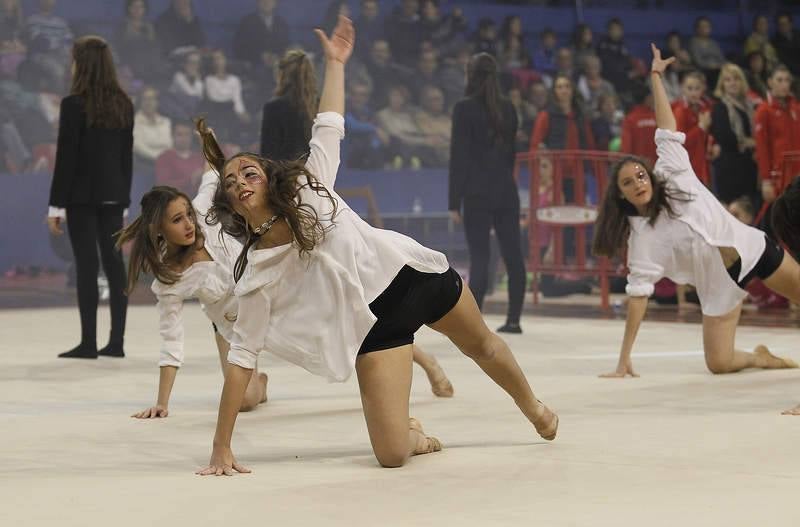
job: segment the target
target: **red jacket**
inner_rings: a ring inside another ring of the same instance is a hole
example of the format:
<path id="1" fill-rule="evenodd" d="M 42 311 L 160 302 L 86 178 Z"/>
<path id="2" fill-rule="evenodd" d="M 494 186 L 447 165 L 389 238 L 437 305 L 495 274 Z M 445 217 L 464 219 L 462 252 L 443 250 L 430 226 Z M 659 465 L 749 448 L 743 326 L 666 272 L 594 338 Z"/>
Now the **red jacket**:
<path id="1" fill-rule="evenodd" d="M 788 98 L 785 104 L 781 104 L 778 100 L 768 97 L 767 101 L 758 107 L 755 116 L 755 126 L 756 154 L 760 179 L 763 179 L 783 170 L 782 163 L 782 156 L 785 151 L 800 150 L 800 103 L 792 97 Z M 789 167 L 789 178 L 797 175 L 800 170 L 800 164 L 796 163 Z"/>
<path id="2" fill-rule="evenodd" d="M 657 127 L 655 114 L 653 109 L 646 105 L 635 105 L 626 116 L 622 124 L 621 145 L 621 152 L 634 155 L 643 158 L 653 164 L 656 159 L 656 148 L 654 140 L 655 131 Z"/>
<path id="3" fill-rule="evenodd" d="M 711 103 L 704 99 L 696 108 L 693 108 L 682 98 L 672 104 L 677 126 L 677 130 L 686 134 L 685 147 L 688 153 L 692 167 L 698 178 L 708 187 L 710 183 L 710 172 L 707 154 L 707 146 L 709 138 L 709 134 L 701 129 L 698 125 L 700 113 L 711 110 Z"/>
<path id="4" fill-rule="evenodd" d="M 530 143 L 530 151 L 536 151 L 542 143 L 551 149 L 561 149 L 552 144 L 548 144 L 547 138 L 550 133 L 550 116 L 548 110 L 544 110 L 538 113 L 532 132 Z M 580 126 L 573 111 L 567 117 L 567 125 L 565 145 L 561 148 L 568 150 L 576 150 L 581 149 L 578 126 Z M 588 150 L 592 150 L 595 148 L 594 139 L 588 120 L 583 120 L 583 132 L 586 143 L 583 147 Z"/>

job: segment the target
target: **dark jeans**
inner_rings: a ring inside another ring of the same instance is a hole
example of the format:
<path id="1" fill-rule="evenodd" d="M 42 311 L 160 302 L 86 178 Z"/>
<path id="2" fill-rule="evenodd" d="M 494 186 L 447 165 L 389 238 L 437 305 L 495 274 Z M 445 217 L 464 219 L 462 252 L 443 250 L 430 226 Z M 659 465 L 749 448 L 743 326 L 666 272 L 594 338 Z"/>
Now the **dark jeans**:
<path id="1" fill-rule="evenodd" d="M 121 251 L 115 248 L 114 234 L 122 228 L 124 207 L 120 205 L 104 205 L 100 206 L 75 206 L 67 208 L 67 226 L 74 255 L 77 278 L 77 293 L 81 324 L 81 345 L 96 350 L 96 329 L 98 298 L 98 288 L 97 279 L 99 267 L 98 256 L 98 246 L 104 271 L 109 283 L 109 300 L 111 315 L 111 327 L 109 343 L 122 346 L 124 336 L 128 298 L 125 294 L 126 274 Z"/>
<path id="2" fill-rule="evenodd" d="M 514 207 L 493 209 L 464 204 L 464 228 L 470 257 L 469 285 L 480 309 L 488 286 L 488 271 L 490 252 L 490 229 L 494 227 L 502 258 L 509 276 L 508 285 L 509 303 L 507 317 L 508 323 L 519 324 L 524 299 L 526 280 L 525 268 L 520 243 L 519 209 Z"/>

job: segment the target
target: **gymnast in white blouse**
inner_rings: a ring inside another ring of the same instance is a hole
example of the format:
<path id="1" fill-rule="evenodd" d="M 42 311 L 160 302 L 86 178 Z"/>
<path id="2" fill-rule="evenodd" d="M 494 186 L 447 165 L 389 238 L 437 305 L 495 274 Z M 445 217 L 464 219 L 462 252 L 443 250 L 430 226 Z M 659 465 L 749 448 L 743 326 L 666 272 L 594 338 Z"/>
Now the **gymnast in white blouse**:
<path id="1" fill-rule="evenodd" d="M 166 186 L 156 186 L 141 198 L 141 215 L 119 235 L 118 244 L 132 242 L 129 270 L 129 291 L 134 289 L 141 271 L 153 273 L 156 277 L 151 288 L 158 300 L 159 328 L 162 341 L 159 360 L 160 378 L 156 404 L 131 416 L 138 418 L 158 418 L 169 416 L 168 403 L 177 372 L 184 362 L 184 336 L 182 320 L 183 302 L 189 299 L 198 299 L 206 315 L 212 322 L 223 371 L 227 366 L 226 359 L 238 310 L 238 302 L 233 292 L 232 266 L 243 245 L 234 238 L 220 233 L 220 226 L 208 226 L 204 220 L 219 182 L 216 172 L 206 171 L 197 195 L 193 202 L 179 190 Z M 254 367 L 240 410 L 249 411 L 266 400 L 267 376 Z"/>
<path id="2" fill-rule="evenodd" d="M 410 456 L 438 451 L 443 447 L 437 439 L 426 435 L 419 422 L 409 417 L 413 334 L 424 324 L 446 335 L 511 396 L 542 437 L 551 440 L 556 436 L 559 418 L 537 399 L 507 345 L 486 327 L 474 300 L 444 256 L 403 235 L 369 226 L 334 192 L 340 142 L 344 134 L 344 67 L 353 49 L 355 32 L 350 20 L 341 16 L 330 38 L 316 29 L 327 59 L 324 84 L 306 163 L 268 160 L 251 153 L 240 153 L 227 160 L 203 121 L 197 123 L 207 160 L 221 174 L 222 182 L 208 220 L 220 222 L 227 233 L 247 240 L 234 268 L 240 313 L 236 322 L 209 465 L 197 473 L 204 475 L 219 475 L 250 471 L 236 461 L 230 446 L 235 422 L 259 350 L 265 349 L 332 381 L 343 381 L 356 371 L 369 435 L 376 458 L 385 467 L 401 467 Z"/>
<path id="3" fill-rule="evenodd" d="M 624 338 L 617 369 L 603 377 L 637 376 L 632 367 L 631 356 L 634 341 L 656 282 L 664 276 L 679 284 L 691 284 L 696 287 L 703 315 L 704 350 L 707 367 L 712 373 L 731 373 L 747 368 L 797 368 L 793 361 L 776 357 L 760 344 L 752 353 L 735 350 L 735 332 L 746 293 L 743 288 L 752 277 L 759 277 L 771 289 L 795 302 L 800 301 L 800 266 L 761 231 L 741 223 L 729 213 L 695 175 L 684 147 L 685 134 L 676 131 L 676 123 L 660 77 L 674 58 L 662 60 L 659 49 L 652 45 L 654 55 L 651 77 L 658 128 L 655 135 L 658 159 L 653 170 L 649 170 L 644 161 L 632 157 L 623 159 L 616 166 L 606 192 L 595 228 L 594 254 L 612 257 L 621 253 L 626 245 L 629 271 L 627 290 L 629 298 Z"/>

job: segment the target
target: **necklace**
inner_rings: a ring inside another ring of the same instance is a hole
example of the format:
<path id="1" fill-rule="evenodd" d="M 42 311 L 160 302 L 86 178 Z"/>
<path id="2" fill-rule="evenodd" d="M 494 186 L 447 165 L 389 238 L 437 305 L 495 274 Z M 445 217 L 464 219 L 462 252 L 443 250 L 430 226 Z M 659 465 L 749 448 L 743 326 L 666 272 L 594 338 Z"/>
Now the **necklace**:
<path id="1" fill-rule="evenodd" d="M 260 236 L 264 234 L 269 231 L 275 222 L 279 219 L 279 215 L 274 215 L 268 220 L 263 223 L 258 227 L 254 228 L 253 231 L 255 234 Z"/>

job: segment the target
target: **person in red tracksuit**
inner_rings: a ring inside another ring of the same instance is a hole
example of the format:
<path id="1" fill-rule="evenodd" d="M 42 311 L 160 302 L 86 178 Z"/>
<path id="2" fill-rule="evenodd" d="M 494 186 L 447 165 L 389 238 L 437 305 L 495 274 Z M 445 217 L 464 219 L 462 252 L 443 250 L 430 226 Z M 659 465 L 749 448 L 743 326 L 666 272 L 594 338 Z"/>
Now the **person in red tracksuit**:
<path id="1" fill-rule="evenodd" d="M 770 204 L 776 198 L 776 190 L 770 178 L 783 170 L 782 157 L 785 152 L 800 150 L 800 104 L 791 94 L 792 75 L 785 66 L 777 66 L 768 80 L 769 90 L 768 98 L 757 110 L 755 116 L 755 124 L 756 154 L 763 199 Z M 800 164 L 796 163 L 788 167 L 790 178 L 800 175 Z"/>
<path id="2" fill-rule="evenodd" d="M 636 105 L 632 107 L 626 116 L 622 124 L 621 145 L 621 152 L 639 157 L 646 160 L 652 165 L 656 159 L 656 148 L 653 139 L 656 129 L 656 123 L 652 96 L 647 89 L 642 88 L 641 93 L 636 93 Z"/>
<path id="3" fill-rule="evenodd" d="M 682 97 L 671 105 L 677 124 L 677 130 L 686 134 L 685 148 L 689 154 L 691 165 L 697 176 L 706 186 L 710 186 L 710 172 L 707 154 L 707 147 L 709 136 L 708 131 L 711 124 L 711 102 L 704 97 L 705 85 L 705 79 L 700 72 L 694 71 L 686 74 L 681 82 Z"/>

